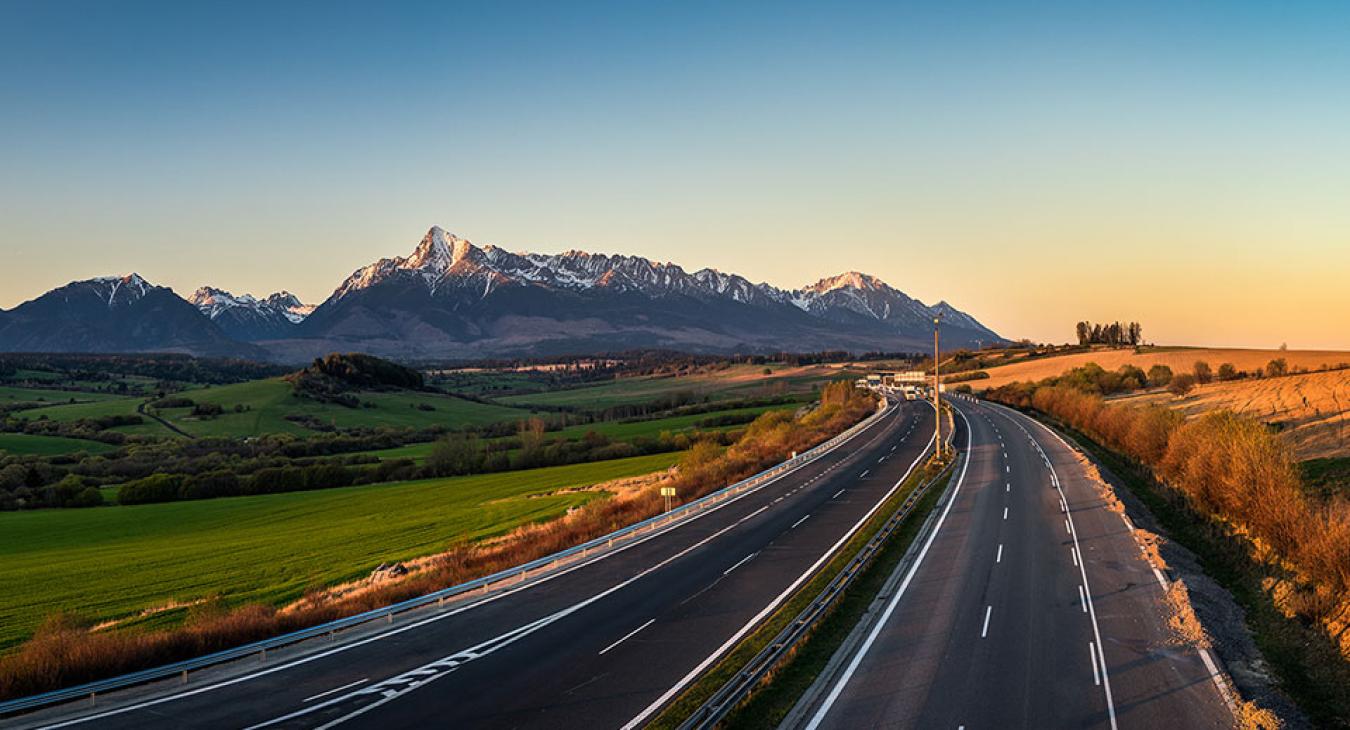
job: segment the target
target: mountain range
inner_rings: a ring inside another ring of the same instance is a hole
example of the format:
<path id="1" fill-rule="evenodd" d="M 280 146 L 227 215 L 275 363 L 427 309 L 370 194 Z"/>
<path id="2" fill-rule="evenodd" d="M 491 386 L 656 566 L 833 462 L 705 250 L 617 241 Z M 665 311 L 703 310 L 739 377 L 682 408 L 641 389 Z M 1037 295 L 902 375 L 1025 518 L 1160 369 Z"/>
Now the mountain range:
<path id="1" fill-rule="evenodd" d="M 118 352 L 167 351 L 300 361 L 333 351 L 360 351 L 401 359 L 452 358 L 604 352 L 643 348 L 660 348 L 699 352 L 755 352 L 832 350 L 873 351 L 925 350 L 931 346 L 932 318 L 941 315 L 944 343 L 951 347 L 1005 341 L 973 317 L 942 301 L 928 306 L 872 276 L 851 271 L 790 291 L 707 268 L 694 271 L 640 257 L 569 251 L 559 254 L 513 253 L 492 245 L 479 246 L 433 226 L 409 256 L 382 259 L 355 271 L 321 304 L 311 307 L 285 291 L 262 298 L 202 286 L 187 300 L 134 274 L 74 282 L 0 313 L 0 351 Z"/>

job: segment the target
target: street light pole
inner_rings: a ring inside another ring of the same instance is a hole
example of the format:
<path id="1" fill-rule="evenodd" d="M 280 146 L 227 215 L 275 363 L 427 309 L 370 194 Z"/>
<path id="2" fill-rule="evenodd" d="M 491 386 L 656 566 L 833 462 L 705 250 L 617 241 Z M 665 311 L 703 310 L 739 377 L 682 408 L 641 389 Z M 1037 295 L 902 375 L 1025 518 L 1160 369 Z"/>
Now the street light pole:
<path id="1" fill-rule="evenodd" d="M 940 401 L 939 346 L 939 325 L 941 314 L 933 318 L 934 328 L 934 384 L 933 391 L 935 414 L 935 444 L 936 454 L 940 457 L 943 453 Z"/>

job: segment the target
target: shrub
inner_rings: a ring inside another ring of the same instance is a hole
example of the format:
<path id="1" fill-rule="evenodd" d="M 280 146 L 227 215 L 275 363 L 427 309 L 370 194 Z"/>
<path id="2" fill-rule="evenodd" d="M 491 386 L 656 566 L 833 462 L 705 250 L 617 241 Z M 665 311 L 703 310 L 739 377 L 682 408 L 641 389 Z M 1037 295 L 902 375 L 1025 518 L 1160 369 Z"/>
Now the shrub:
<path id="1" fill-rule="evenodd" d="M 1170 367 L 1162 364 L 1155 364 L 1148 370 L 1147 381 L 1150 386 L 1157 387 L 1162 387 L 1168 385 L 1173 378 L 1173 372 Z"/>
<path id="2" fill-rule="evenodd" d="M 125 483 L 118 489 L 118 503 L 126 505 L 173 501 L 179 499 L 179 491 L 185 479 L 182 475 L 160 473 Z"/>
<path id="3" fill-rule="evenodd" d="M 1213 373 L 1209 365 L 1206 361 L 1196 361 L 1193 366 L 1193 374 L 1198 384 L 1207 384 L 1213 381 Z"/>
<path id="4" fill-rule="evenodd" d="M 1217 376 L 1220 381 L 1229 381 L 1237 379 L 1239 375 L 1235 367 L 1232 363 L 1222 363 L 1218 369 Z"/>
<path id="5" fill-rule="evenodd" d="M 1179 397 L 1183 397 L 1193 390 L 1196 384 L 1196 380 L 1195 376 L 1187 373 L 1182 374 L 1174 377 L 1168 385 L 1168 391 Z"/>

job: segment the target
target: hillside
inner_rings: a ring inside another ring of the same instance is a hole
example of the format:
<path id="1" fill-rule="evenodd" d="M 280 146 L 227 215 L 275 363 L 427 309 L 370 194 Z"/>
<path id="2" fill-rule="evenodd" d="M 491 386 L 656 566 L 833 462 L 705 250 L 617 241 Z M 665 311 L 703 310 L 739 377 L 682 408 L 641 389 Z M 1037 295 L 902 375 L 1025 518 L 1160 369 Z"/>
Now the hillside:
<path id="1" fill-rule="evenodd" d="M 1125 363 L 1146 370 L 1154 364 L 1163 364 L 1178 372 L 1189 371 L 1197 360 L 1207 361 L 1215 371 L 1223 363 L 1232 363 L 1238 371 L 1262 370 L 1272 359 L 1284 358 L 1290 368 L 1319 369 L 1350 361 L 1350 351 L 1167 347 L 1146 349 L 1137 353 L 1132 349 L 1106 349 L 1040 358 L 986 369 L 990 378 L 970 381 L 971 387 L 977 391 L 1001 386 L 1014 381 L 1037 381 L 1089 363 L 1095 363 L 1108 370 L 1115 370 Z"/>

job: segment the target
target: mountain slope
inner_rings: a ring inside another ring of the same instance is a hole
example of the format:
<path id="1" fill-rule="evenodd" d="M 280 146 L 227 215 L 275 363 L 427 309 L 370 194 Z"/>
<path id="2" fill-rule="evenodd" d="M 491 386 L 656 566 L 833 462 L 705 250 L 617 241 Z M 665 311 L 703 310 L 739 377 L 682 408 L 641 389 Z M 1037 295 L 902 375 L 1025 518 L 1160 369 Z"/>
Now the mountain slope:
<path id="1" fill-rule="evenodd" d="M 292 359 L 337 349 L 353 349 L 400 357 L 472 357 L 520 353 L 547 354 L 654 347 L 713 352 L 838 349 L 890 350 L 923 348 L 930 338 L 933 310 L 873 277 L 852 271 L 791 292 L 707 268 L 690 273 L 676 264 L 656 262 L 640 257 L 570 251 L 554 255 L 509 252 L 494 246 L 478 246 L 434 226 L 409 256 L 381 260 L 357 270 L 296 329 L 296 337 L 268 345 Z M 971 318 L 949 316 L 943 331 L 953 345 L 995 340 Z"/>
<path id="2" fill-rule="evenodd" d="M 199 288 L 188 300 L 205 316 L 220 327 L 230 337 L 244 341 L 254 341 L 285 338 L 293 335 L 294 326 L 301 322 L 313 311 L 313 307 L 302 304 L 298 298 L 288 292 L 279 292 L 260 300 L 248 294 L 236 296 L 227 291 L 207 286 Z"/>
<path id="3" fill-rule="evenodd" d="M 234 341 L 190 304 L 167 288 L 154 286 L 135 273 L 121 277 L 109 277 L 73 282 L 18 306 L 0 318 L 0 351 L 19 352 L 126 352 L 149 351 L 182 352 L 203 355 L 258 357 L 264 354 L 255 348 Z"/>

